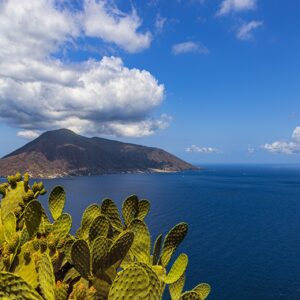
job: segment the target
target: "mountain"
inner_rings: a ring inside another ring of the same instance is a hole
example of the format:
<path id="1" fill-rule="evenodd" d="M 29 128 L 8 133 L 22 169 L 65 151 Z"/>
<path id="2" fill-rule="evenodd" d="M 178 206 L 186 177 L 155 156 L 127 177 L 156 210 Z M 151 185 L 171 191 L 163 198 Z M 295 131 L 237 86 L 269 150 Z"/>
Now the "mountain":
<path id="1" fill-rule="evenodd" d="M 0 176 L 6 176 L 14 174 L 18 171 L 22 173 L 27 172 L 33 177 L 44 178 L 51 178 L 69 176 L 106 174 L 111 173 L 140 172 L 174 172 L 193 169 L 196 169 L 196 167 L 161 149 L 132 144 L 96 137 L 89 138 L 76 134 L 68 129 L 58 129 L 60 130 L 49 131 L 44 133 L 34 140 L 22 147 L 0 159 Z"/>

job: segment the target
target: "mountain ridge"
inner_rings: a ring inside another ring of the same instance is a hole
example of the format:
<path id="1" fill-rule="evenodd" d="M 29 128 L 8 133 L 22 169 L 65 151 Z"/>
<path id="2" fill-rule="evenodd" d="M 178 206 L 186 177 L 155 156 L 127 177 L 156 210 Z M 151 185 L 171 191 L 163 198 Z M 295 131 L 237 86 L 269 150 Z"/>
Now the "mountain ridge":
<path id="1" fill-rule="evenodd" d="M 71 176 L 92 175 L 119 173 L 150 172 L 175 172 L 187 170 L 194 170 L 198 168 L 163 150 L 155 147 L 150 147 L 97 137 L 90 138 L 79 135 L 68 129 L 59 129 L 51 131 L 47 131 L 34 140 L 6 155 L 0 161 L 0 176 L 7 176 L 19 171 L 23 173 L 28 172 L 32 177 L 41 178 L 51 178 Z"/>

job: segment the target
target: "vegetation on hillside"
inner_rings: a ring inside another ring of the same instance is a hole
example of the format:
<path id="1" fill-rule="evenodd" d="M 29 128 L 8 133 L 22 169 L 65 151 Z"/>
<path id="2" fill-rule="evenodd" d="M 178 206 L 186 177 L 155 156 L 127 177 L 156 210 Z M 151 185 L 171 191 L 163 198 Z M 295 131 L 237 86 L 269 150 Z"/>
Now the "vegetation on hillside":
<path id="1" fill-rule="evenodd" d="M 167 285 L 172 300 L 187 299 L 204 300 L 210 292 L 210 286 L 204 283 L 200 284 L 190 291 L 183 292 L 188 261 L 187 255 L 183 253 L 178 256 L 172 266 L 169 266 L 170 260 L 187 233 L 188 227 L 186 223 L 180 223 L 171 229 L 164 239 L 160 234 L 155 241 L 151 252 L 151 240 L 148 228 L 144 221 L 150 209 L 150 203 L 146 200 L 140 200 L 134 194 L 125 200 L 122 207 L 122 221 L 115 203 L 109 199 L 104 199 L 101 204 L 93 204 L 87 207 L 81 219 L 81 225 L 75 236 L 71 235 L 72 217 L 64 211 L 66 195 L 62 186 L 55 187 L 49 195 L 48 204 L 50 217 L 37 197 L 46 193 L 42 182 L 30 186 L 28 174 L 23 175 L 8 176 L 8 182 L 0 185 L 0 194 L 2 194 L 0 216 L 0 299 L 44 299 L 48 300 L 81 299 L 110 299 L 114 300 L 129 299 L 148 299 L 152 300 L 161 299 Z"/>

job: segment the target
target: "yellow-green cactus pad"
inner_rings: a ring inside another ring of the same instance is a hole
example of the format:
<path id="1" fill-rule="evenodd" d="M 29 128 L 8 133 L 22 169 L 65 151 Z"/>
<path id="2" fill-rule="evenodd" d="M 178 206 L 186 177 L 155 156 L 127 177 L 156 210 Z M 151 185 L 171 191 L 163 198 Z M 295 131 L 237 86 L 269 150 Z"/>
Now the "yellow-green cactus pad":
<path id="1" fill-rule="evenodd" d="M 126 255 L 128 252 L 133 242 L 134 236 L 135 235 L 131 232 L 122 232 L 117 239 L 112 245 L 104 260 L 104 270 L 109 268 L 111 266 L 123 260 Z"/>
<path id="2" fill-rule="evenodd" d="M 89 239 L 91 243 L 96 237 L 100 236 L 107 237 L 110 225 L 110 223 L 107 218 L 103 215 L 100 215 L 96 217 L 91 224 L 89 231 Z"/>
<path id="3" fill-rule="evenodd" d="M 120 231 L 121 231 L 123 227 L 119 213 L 118 209 L 114 202 L 110 199 L 107 198 L 103 200 L 101 207 L 101 213 L 107 216 L 109 219 L 113 227 Z"/>
<path id="4" fill-rule="evenodd" d="M 209 284 L 205 283 L 202 283 L 198 285 L 192 290 L 197 293 L 198 293 L 199 297 L 200 295 L 201 300 L 203 300 L 207 298 L 211 291 L 211 288 Z"/>
<path id="5" fill-rule="evenodd" d="M 63 213 L 56 219 L 51 228 L 51 232 L 53 235 L 54 236 L 58 238 L 63 239 L 68 235 L 71 229 L 72 223 L 72 219 L 70 215 L 66 213 Z"/>
<path id="6" fill-rule="evenodd" d="M 69 261 L 67 262 L 72 263 L 71 254 L 72 245 L 76 241 L 72 239 L 68 239 L 65 243 L 63 247 L 63 253 L 64 251 L 66 261 Z"/>
<path id="7" fill-rule="evenodd" d="M 68 283 L 72 281 L 81 277 L 80 273 L 74 268 L 70 268 L 72 269 L 69 269 L 64 277 L 63 281 L 65 282 L 63 283 Z"/>
<path id="8" fill-rule="evenodd" d="M 91 225 L 93 221 L 96 217 L 101 215 L 101 210 L 98 204 L 90 204 L 92 205 L 88 206 L 84 212 L 82 217 L 80 231 L 79 229 L 80 234 L 78 234 L 80 238 L 87 239 L 89 234 L 89 230 Z"/>
<path id="9" fill-rule="evenodd" d="M 185 274 L 183 274 L 177 281 L 169 285 L 169 289 L 170 295 L 172 300 L 176 300 L 180 299 L 180 297 L 182 293 L 184 287 L 185 281 Z"/>
<path id="10" fill-rule="evenodd" d="M 5 184 L 0 184 L 0 196 L 1 194 L 3 198 L 4 196 L 5 198 L 6 192 L 8 185 L 7 183 L 3 183 Z"/>
<path id="11" fill-rule="evenodd" d="M 170 271 L 167 275 L 165 279 L 165 283 L 170 284 L 176 282 L 185 272 L 187 267 L 188 261 L 188 256 L 185 254 L 183 253 L 179 255 L 179 256 L 175 261 Z"/>
<path id="12" fill-rule="evenodd" d="M 159 265 L 153 265 L 152 268 L 153 272 L 154 271 L 158 277 L 160 281 L 164 282 L 164 281 L 166 277 L 166 270 L 163 266 Z"/>
<path id="13" fill-rule="evenodd" d="M 4 272 L 0 272 L 0 298 L 2 299 L 21 300 L 43 300 L 41 296 L 33 289 L 20 277 L 12 273 Z"/>
<path id="14" fill-rule="evenodd" d="M 24 216 L 26 226 L 29 236 L 32 237 L 38 230 L 41 222 L 42 216 L 42 207 L 40 203 L 36 200 L 33 200 L 29 202 L 25 209 Z"/>
<path id="15" fill-rule="evenodd" d="M 1 203 L 1 210 L 2 218 L 3 220 L 5 216 L 11 212 L 14 212 L 20 209 L 20 204 L 23 205 L 24 203 L 23 199 L 26 193 L 24 189 L 24 185 L 23 182 L 16 182 L 16 184 L 14 185 L 8 185 L 7 183 L 1 184 L 1 189 L 3 197 L 2 196 Z"/>
<path id="16" fill-rule="evenodd" d="M 23 228 L 20 235 L 20 246 L 24 245 L 29 239 L 30 238 L 29 235 L 28 231 L 26 227 L 23 227 Z"/>
<path id="17" fill-rule="evenodd" d="M 164 241 L 161 258 L 161 261 L 162 265 L 166 267 L 170 260 L 172 255 L 175 251 L 186 235 L 188 230 L 188 226 L 186 223 L 182 222 L 173 227 L 169 232 L 166 237 Z"/>
<path id="18" fill-rule="evenodd" d="M 149 278 L 149 296 L 148 294 L 149 300 L 157 300 L 161 299 L 162 294 L 163 290 L 163 285 L 161 281 L 159 279 L 156 273 L 146 264 L 141 264 L 141 265 L 147 273 Z"/>
<path id="19" fill-rule="evenodd" d="M 149 264 L 150 256 L 150 248 L 151 242 L 149 230 L 144 222 L 138 219 L 134 219 L 130 224 L 131 225 L 127 228 L 134 233 L 134 238 L 133 243 L 131 247 L 131 251 L 134 256 L 136 257 L 137 261 Z"/>
<path id="20" fill-rule="evenodd" d="M 62 213 L 65 205 L 66 195 L 64 189 L 60 186 L 56 186 L 51 192 L 49 196 L 49 201 L 48 199 L 49 205 L 49 209 L 54 220 L 56 220 Z"/>
<path id="21" fill-rule="evenodd" d="M 42 293 L 47 300 L 55 300 L 55 293 L 54 291 L 55 281 L 52 263 L 50 258 L 48 254 L 44 253 L 41 257 L 39 262 L 38 265 L 38 271 L 39 285 L 41 289 Z"/>
<path id="22" fill-rule="evenodd" d="M 122 213 L 124 221 L 126 226 L 129 226 L 132 220 L 136 218 L 138 216 L 139 206 L 139 201 L 137 196 L 136 195 L 132 195 L 125 199 L 125 200 L 122 207 Z"/>
<path id="23" fill-rule="evenodd" d="M 153 265 L 157 265 L 158 263 L 159 258 L 161 250 L 162 242 L 162 234 L 160 234 L 155 241 L 153 249 L 153 255 L 152 253 L 153 259 Z"/>
<path id="24" fill-rule="evenodd" d="M 87 279 L 89 278 L 91 274 L 90 270 L 91 266 L 90 251 L 89 247 L 86 241 L 84 240 L 78 240 L 73 243 L 71 250 L 71 258 L 75 268 L 80 273 L 83 278 Z"/>
<path id="25" fill-rule="evenodd" d="M 11 271 L 13 270 L 15 274 L 21 276 L 31 287 L 36 288 L 38 285 L 37 260 L 38 261 L 40 257 L 40 253 L 39 252 L 35 252 L 32 241 L 29 241 L 24 244 L 20 249 L 21 250 L 17 257 L 19 258 L 15 261 L 19 262 L 17 264 L 12 266 Z M 27 260 L 28 256 L 31 259 Z"/>
<path id="26" fill-rule="evenodd" d="M 12 212 L 11 212 L 4 217 L 2 223 L 3 221 L 4 236 L 6 241 L 8 242 L 12 240 L 16 232 L 16 218 L 14 213 Z"/>
<path id="27" fill-rule="evenodd" d="M 94 240 L 92 247 L 92 267 L 93 273 L 97 276 L 103 272 L 104 264 L 104 260 L 107 255 L 108 252 L 112 243 L 112 241 L 102 236 L 100 236 Z"/>
<path id="28" fill-rule="evenodd" d="M 54 291 L 55 295 L 55 300 L 67 300 L 68 292 L 67 294 L 68 288 L 69 287 L 66 283 L 58 281 L 56 284 Z"/>
<path id="29" fill-rule="evenodd" d="M 112 285 L 110 289 L 108 299 L 113 300 L 125 300 L 130 299 L 149 300 L 150 281 L 147 273 L 143 267 L 134 265 L 130 267 L 120 272 L 119 272 Z"/>
<path id="30" fill-rule="evenodd" d="M 137 218 L 141 220 L 144 220 L 145 216 L 146 217 L 150 210 L 150 202 L 148 200 L 142 199 L 144 200 L 139 201 L 138 206 L 138 214 Z"/>
<path id="31" fill-rule="evenodd" d="M 188 291 L 188 292 L 183 293 L 180 298 L 180 300 L 203 300 L 200 297 L 196 292 L 192 291 Z"/>

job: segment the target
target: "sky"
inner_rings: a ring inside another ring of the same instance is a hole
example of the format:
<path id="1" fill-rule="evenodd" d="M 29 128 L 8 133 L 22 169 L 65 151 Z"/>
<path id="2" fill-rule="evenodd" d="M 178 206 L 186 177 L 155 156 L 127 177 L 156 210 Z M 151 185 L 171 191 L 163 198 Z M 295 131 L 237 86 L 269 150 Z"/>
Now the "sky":
<path id="1" fill-rule="evenodd" d="M 162 148 L 190 162 L 199 163 L 300 163 L 300 2 L 296 0 L 152 0 L 145 1 L 102 0 L 0 0 L 0 157 L 25 144 L 47 130 L 66 128 L 87 136 L 97 136 Z"/>

